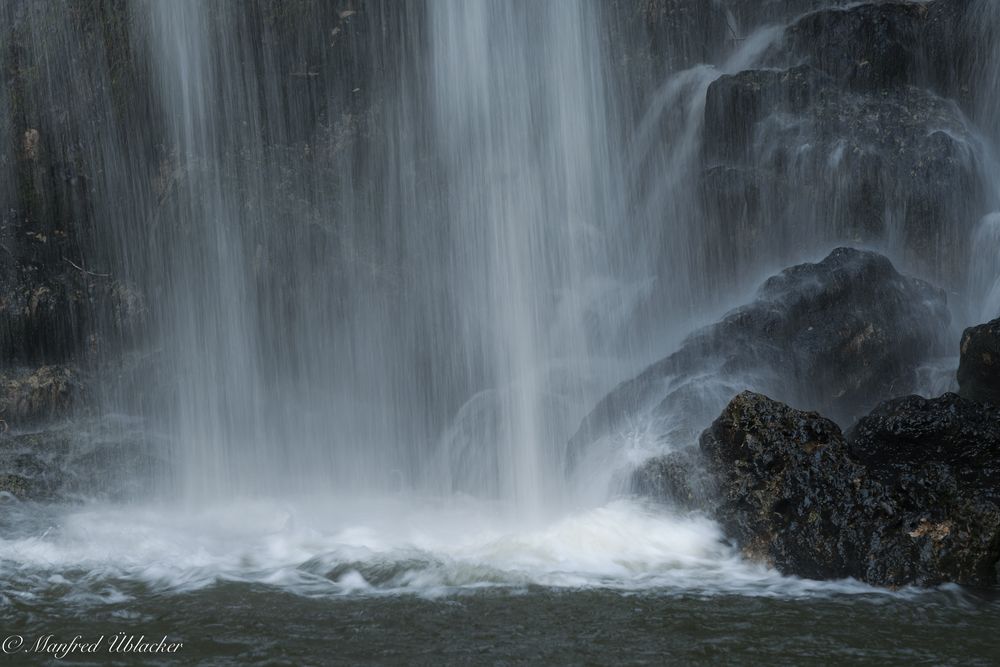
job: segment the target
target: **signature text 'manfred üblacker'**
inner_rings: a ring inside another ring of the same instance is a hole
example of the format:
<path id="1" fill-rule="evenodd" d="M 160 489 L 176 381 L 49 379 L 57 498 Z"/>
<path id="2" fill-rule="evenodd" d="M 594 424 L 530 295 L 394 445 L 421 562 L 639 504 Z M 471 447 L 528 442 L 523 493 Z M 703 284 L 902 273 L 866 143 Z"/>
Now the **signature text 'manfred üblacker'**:
<path id="1" fill-rule="evenodd" d="M 38 636 L 32 643 L 19 635 L 12 635 L 5 638 L 0 645 L 3 653 L 10 654 L 16 653 L 45 654 L 55 659 L 61 659 L 74 654 L 82 655 L 102 653 L 119 654 L 170 654 L 178 652 L 183 646 L 182 642 L 170 641 L 165 635 L 158 639 L 122 633 L 110 635 L 102 635 L 94 639 L 85 639 L 81 634 L 67 640 L 51 634 Z"/>

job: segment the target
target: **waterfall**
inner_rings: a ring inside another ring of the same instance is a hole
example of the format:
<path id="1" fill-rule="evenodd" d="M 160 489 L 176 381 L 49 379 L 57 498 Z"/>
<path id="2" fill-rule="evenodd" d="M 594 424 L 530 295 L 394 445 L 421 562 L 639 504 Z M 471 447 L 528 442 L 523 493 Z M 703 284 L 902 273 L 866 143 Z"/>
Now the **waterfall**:
<path id="1" fill-rule="evenodd" d="M 86 179 L 59 178 L 72 220 L 88 220 L 98 230 L 62 258 L 135 286 L 147 303 L 139 383 L 102 382 L 100 412 L 138 414 L 164 445 L 166 493 L 192 499 L 307 490 L 460 492 L 508 501 L 520 509 L 544 507 L 564 494 L 565 444 L 589 410 L 612 386 L 671 350 L 681 337 L 780 266 L 824 253 L 836 242 L 875 246 L 906 269 L 955 287 L 968 281 L 988 317 L 997 299 L 996 219 L 1000 177 L 987 153 L 998 153 L 996 3 L 974 3 L 977 92 L 960 110 L 939 83 L 896 89 L 887 100 L 836 86 L 824 60 L 805 57 L 795 7 L 714 2 L 678 14 L 654 2 L 636 12 L 617 3 L 456 0 L 425 2 L 302 3 L 294 12 L 272 3 L 149 1 L 128 4 L 99 32 L 61 1 L 3 8 L 12 32 L 27 35 L 17 59 L 49 65 L 46 86 L 0 90 L 0 106 L 34 110 L 25 122 L 43 127 L 38 151 L 67 145 L 66 172 L 87 164 Z M 652 55 L 638 48 L 649 27 L 634 18 L 692 22 L 698 33 Z M 22 163 L 31 137 L 10 113 L 0 126 L 4 164 Z M 929 243 L 911 238 L 944 224 L 950 232 Z M 98 352 L 112 359 L 123 344 L 107 335 Z M 15 202 L 18 183 L 4 181 L 0 201 Z M 870 133 L 876 115 L 891 131 Z M 802 11 L 843 3 L 805 2 Z M 76 75 L 55 62 L 80 63 Z"/>
<path id="2" fill-rule="evenodd" d="M 431 250 L 449 279 L 459 343 L 469 358 L 484 357 L 491 428 L 463 432 L 464 441 L 451 436 L 447 445 L 489 462 L 494 447 L 499 495 L 536 504 L 546 480 L 556 477 L 560 439 L 570 425 L 560 418 L 560 402 L 579 401 L 576 373 L 585 373 L 588 353 L 584 320 L 587 281 L 609 277 L 608 256 L 615 226 L 622 223 L 620 171 L 609 131 L 596 6 L 587 3 L 549 4 L 455 0 L 430 4 L 430 84 L 433 96 L 428 123 L 444 184 L 440 195 L 447 226 L 446 248 Z M 477 471 L 476 480 L 493 472 Z"/>
<path id="3" fill-rule="evenodd" d="M 618 122 L 606 89 L 598 6 L 591 3 L 544 4 L 479 0 L 432 3 L 414 9 L 406 38 L 384 46 L 378 60 L 389 64 L 358 84 L 383 97 L 371 131 L 379 134 L 358 156 L 349 146 L 322 172 L 308 154 L 326 149 L 315 135 L 299 140 L 291 128 L 330 123 L 311 99 L 327 97 L 325 110 L 348 106 L 338 96 L 369 92 L 335 86 L 321 64 L 304 59 L 294 72 L 279 69 L 293 59 L 273 51 L 267 35 L 238 5 L 185 2 L 143 4 L 150 40 L 148 53 L 164 112 L 168 146 L 162 168 L 170 180 L 156 214 L 164 231 L 144 253 L 158 297 L 154 316 L 164 347 L 174 408 L 169 423 L 187 494 L 247 492 L 278 487 L 423 484 L 436 491 L 465 490 L 537 508 L 559 478 L 563 445 L 589 404 L 616 375 L 592 361 L 620 323 L 606 319 L 594 327 L 594 310 L 632 295 L 651 270 L 632 255 L 644 235 L 627 232 Z M 306 220 L 279 219 L 273 201 L 304 200 Z M 276 141 L 301 154 L 274 155 Z"/>

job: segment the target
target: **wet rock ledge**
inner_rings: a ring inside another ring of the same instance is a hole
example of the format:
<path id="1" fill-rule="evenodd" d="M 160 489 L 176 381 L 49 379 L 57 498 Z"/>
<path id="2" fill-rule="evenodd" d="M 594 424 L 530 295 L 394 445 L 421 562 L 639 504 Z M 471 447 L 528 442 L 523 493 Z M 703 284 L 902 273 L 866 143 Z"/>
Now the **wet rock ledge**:
<path id="1" fill-rule="evenodd" d="M 702 510 L 712 515 L 749 558 L 768 564 L 784 573 L 818 579 L 853 578 L 879 586 L 934 585 L 947 582 L 988 587 L 1000 582 L 1000 409 L 993 403 L 1000 379 L 993 370 L 1000 321 L 967 330 L 963 337 L 960 382 L 964 396 L 950 393 L 931 399 L 913 395 L 884 401 L 846 432 L 817 412 L 801 411 L 750 390 L 737 395 L 702 435 L 697 449 L 674 453 L 649 461 L 633 475 L 633 489 L 681 508 Z"/>
<path id="2" fill-rule="evenodd" d="M 769 563 L 784 573 L 822 579 L 852 577 L 878 586 L 931 585 L 947 582 L 982 586 L 996 584 L 1000 552 L 1000 411 L 951 393 L 932 400 L 914 396 L 884 402 L 845 436 L 837 425 L 814 412 L 801 412 L 756 393 L 738 394 L 700 439 L 700 450 L 720 492 L 711 512 L 749 557 Z"/>

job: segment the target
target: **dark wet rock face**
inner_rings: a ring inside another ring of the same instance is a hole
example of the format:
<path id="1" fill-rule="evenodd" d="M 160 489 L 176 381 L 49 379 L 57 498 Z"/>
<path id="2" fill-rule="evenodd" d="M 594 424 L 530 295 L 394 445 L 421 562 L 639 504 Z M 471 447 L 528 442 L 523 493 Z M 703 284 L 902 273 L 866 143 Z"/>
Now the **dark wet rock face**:
<path id="1" fill-rule="evenodd" d="M 44 271 L 19 271 L 0 280 L 3 290 L 0 296 L 0 359 L 31 363 L 59 362 L 87 352 L 88 345 L 92 345 L 103 336 L 117 345 L 132 342 L 141 331 L 146 313 L 146 302 L 136 290 L 105 276 L 93 276 L 71 266 L 67 268 L 51 265 Z"/>
<path id="2" fill-rule="evenodd" d="M 782 256 L 795 253 L 794 243 L 847 237 L 878 244 L 891 236 L 900 240 L 908 261 L 945 284 L 960 282 L 972 227 L 985 211 L 975 144 L 956 105 L 920 88 L 904 85 L 882 95 L 846 91 L 831 75 L 805 65 L 785 70 L 750 70 L 718 79 L 709 87 L 705 115 L 703 196 L 710 219 L 726 226 L 717 232 L 737 233 L 747 244 L 718 247 L 718 260 L 747 265 L 759 254 Z"/>
<path id="3" fill-rule="evenodd" d="M 885 402 L 856 425 L 849 434 L 851 454 L 868 469 L 871 476 L 885 488 L 894 512 L 888 517 L 874 517 L 877 555 L 869 567 L 869 579 L 877 583 L 913 582 L 927 585 L 944 581 L 982 585 L 995 584 L 1000 553 L 1000 411 L 952 394 L 933 399 L 911 396 Z"/>
<path id="4" fill-rule="evenodd" d="M 951 392 L 935 399 L 910 396 L 891 400 L 881 404 L 850 431 L 851 453 L 857 460 L 870 467 L 888 471 L 895 466 L 908 466 L 913 464 L 938 463 L 962 467 L 960 477 L 987 495 L 1000 490 L 1000 409 L 970 401 Z M 998 486 L 985 483 L 995 476 Z"/>
<path id="5" fill-rule="evenodd" d="M 727 42 L 735 37 L 736 26 L 732 24 L 723 6 L 718 3 L 687 0 L 643 0 L 639 5 L 638 10 L 650 41 L 649 46 L 651 53 L 662 58 L 675 67 L 683 67 L 702 62 L 710 62 Z"/>
<path id="6" fill-rule="evenodd" d="M 848 239 L 876 246 L 884 244 L 901 249 L 900 259 L 939 284 L 957 288 L 965 284 L 970 235 L 975 222 L 990 210 L 989 187 L 980 180 L 985 149 L 968 120 L 972 71 L 964 56 L 977 50 L 967 43 L 968 0 L 938 0 L 926 3 L 871 2 L 809 8 L 808 3 L 734 3 L 733 11 L 753 24 L 761 20 L 789 21 L 780 36 L 751 68 L 720 77 L 709 86 L 705 103 L 700 193 L 706 223 L 704 252 L 712 266 L 729 266 L 738 277 L 763 257 L 784 263 L 806 250 Z M 744 9 L 743 4 L 759 7 L 754 12 Z"/>
<path id="7" fill-rule="evenodd" d="M 854 577 L 874 585 L 930 585 L 947 582 L 984 586 L 996 583 L 1000 549 L 1000 481 L 996 462 L 1000 456 L 1000 421 L 995 410 L 950 394 L 932 400 L 910 397 L 884 403 L 855 427 L 848 442 L 836 425 L 817 414 L 795 410 L 759 394 L 744 392 L 735 398 L 700 439 L 706 467 L 719 483 L 719 496 L 709 509 L 748 556 L 772 564 L 784 573 L 817 578 Z"/>
<path id="8" fill-rule="evenodd" d="M 81 397 L 83 384 L 78 370 L 73 366 L 61 365 L 55 367 L 51 365 L 33 369 L 25 369 L 0 372 L 0 417 L 3 421 L 3 428 L 17 427 L 39 421 L 64 417 L 77 405 Z"/>
<path id="9" fill-rule="evenodd" d="M 1000 318 L 988 323 L 969 328 L 963 333 L 960 349 L 961 353 L 958 379 L 961 395 L 967 398 L 1000 406 Z"/>
<path id="10" fill-rule="evenodd" d="M 837 425 L 817 414 L 798 411 L 758 394 L 744 392 L 736 397 L 701 438 L 701 448 L 710 471 L 719 479 L 720 496 L 714 512 L 727 535 L 733 537 L 750 557 L 767 562 L 781 571 L 816 578 L 848 577 L 859 561 L 859 543 L 864 541 L 853 522 L 866 503 L 877 501 L 879 491 L 868 484 L 862 468 L 847 457 L 847 446 Z"/>
<path id="11" fill-rule="evenodd" d="M 873 252 L 839 248 L 819 263 L 795 266 L 765 281 L 754 301 L 690 336 L 677 352 L 646 369 L 641 375 L 618 386 L 594 408 L 570 443 L 571 458 L 599 439 L 626 433 L 633 423 L 653 424 L 654 436 L 675 447 L 694 443 L 703 427 L 711 421 L 734 393 L 749 387 L 820 411 L 847 424 L 887 397 L 914 389 L 917 366 L 939 348 L 938 332 L 945 328 L 949 320 L 944 293 L 925 282 L 900 275 L 886 258 Z"/>
<path id="12" fill-rule="evenodd" d="M 648 41 L 640 46 L 629 46 L 661 62 L 662 71 L 674 70 L 700 63 L 711 63 L 746 39 L 755 26 L 787 23 L 803 16 L 802 22 L 808 21 L 810 13 L 822 8 L 841 7 L 856 4 L 856 0 L 728 0 L 721 2 L 706 0 L 614 0 L 607 5 L 614 16 L 624 16 L 626 20 L 638 23 L 642 30 L 633 30 L 632 34 L 644 36 Z M 859 21 L 855 19 L 851 24 L 845 25 L 839 36 L 842 42 L 846 32 L 851 37 L 850 44 L 859 38 L 848 33 Z M 826 26 L 811 26 L 806 23 L 799 32 L 805 35 L 811 29 L 818 29 Z"/>
<path id="13" fill-rule="evenodd" d="M 5 471 L 0 481 L 0 492 L 5 492 L 20 500 L 53 500 L 67 478 L 60 464 L 68 456 L 71 449 L 71 438 L 68 432 L 58 429 L 35 433 L 5 434 L 0 435 L 0 470 Z"/>
<path id="14" fill-rule="evenodd" d="M 858 89 L 877 89 L 907 84 L 922 83 L 927 71 L 925 64 L 935 60 L 953 60 L 960 51 L 957 42 L 941 40 L 939 33 L 946 32 L 953 23 L 957 25 L 960 17 L 949 11 L 964 0 L 939 1 L 928 4 L 894 2 L 861 4 L 847 9 L 827 9 L 807 14 L 793 23 L 786 32 L 784 49 L 805 58 L 807 62 L 848 87 Z"/>
<path id="15" fill-rule="evenodd" d="M 937 333 L 949 322 L 944 293 L 926 282 L 900 275 L 886 258 L 877 254 L 839 248 L 818 265 L 803 264 L 786 270 L 764 283 L 755 305 L 735 312 L 724 320 L 732 330 L 750 333 L 750 339 L 766 339 L 773 347 L 771 360 L 775 369 L 797 379 L 793 394 L 840 421 L 858 414 L 879 399 L 914 384 L 914 368 L 938 346 Z"/>
<path id="16" fill-rule="evenodd" d="M 793 23 L 801 17 L 807 17 L 818 10 L 841 11 L 860 4 L 857 0 L 730 0 L 725 3 L 731 10 L 743 26 L 767 23 Z M 895 5 L 899 4 L 898 0 L 869 0 L 865 5 L 879 6 L 884 4 Z"/>

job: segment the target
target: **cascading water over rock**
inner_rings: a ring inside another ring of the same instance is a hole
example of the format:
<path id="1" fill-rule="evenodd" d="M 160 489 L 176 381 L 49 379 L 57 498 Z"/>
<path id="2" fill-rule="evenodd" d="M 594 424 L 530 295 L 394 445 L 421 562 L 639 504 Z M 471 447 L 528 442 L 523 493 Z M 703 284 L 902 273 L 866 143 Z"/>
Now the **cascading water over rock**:
<path id="1" fill-rule="evenodd" d="M 895 313 L 920 344 L 899 352 L 906 389 L 920 389 L 915 368 L 940 351 L 929 342 L 1000 313 L 1000 115 L 1000 15 L 994 2 L 770 2 L 678 0 L 540 2 L 487 0 L 312 2 L 76 2 L 11 2 L 0 9 L 0 163 L 11 176 L 0 181 L 1 354 L 11 433 L 0 453 L 12 480 L 0 493 L 155 498 L 172 508 L 211 505 L 216 518 L 193 528 L 192 549 L 235 578 L 256 549 L 273 554 L 259 570 L 304 582 L 296 568 L 348 588 L 386 562 L 385 588 L 461 585 L 491 578 L 571 585 L 610 577 L 633 583 L 644 578 L 622 561 L 658 571 L 739 561 L 710 522 L 663 516 L 616 496 L 641 460 L 623 455 L 609 436 L 589 467 L 568 465 L 567 443 L 596 404 L 617 384 L 677 350 L 685 336 L 742 301 L 768 276 L 844 245 L 878 251 L 894 262 L 885 295 L 915 276 L 948 288 L 951 325 L 937 296 Z M 725 402 L 754 381 L 747 363 L 709 369 L 705 354 L 684 367 L 686 394 L 677 426 L 643 456 L 691 445 Z M 904 384 L 866 376 L 865 392 L 847 383 L 831 404 L 845 420 Z M 20 526 L 0 557 L 45 562 L 50 545 Z M 60 542 L 67 559 L 97 560 L 80 539 L 99 519 L 75 514 Z M 654 532 L 653 545 L 570 558 L 568 545 L 631 541 Z M 778 386 L 790 403 L 826 395 L 793 370 Z M 254 497 L 265 538 L 230 515 L 245 497 Z M 153 558 L 158 546 L 147 543 L 115 566 L 114 577 L 140 577 L 129 564 Z M 247 549 L 230 551 L 210 535 L 229 522 Z M 763 326 L 719 328 L 729 338 L 775 335 Z M 325 522 L 302 496 L 344 509 Z M 379 512 L 402 515 L 411 500 L 420 519 L 383 522 Z M 629 426 L 647 435 L 659 426 L 639 415 Z M 888 345 L 888 324 L 874 337 L 857 344 Z M 753 355 L 758 341 L 740 339 L 739 354 Z M 141 513 L 138 526 L 155 526 L 157 513 Z M 753 310 L 772 314 L 774 294 Z M 81 462 L 104 473 L 94 483 Z M 288 511 L 261 498 L 289 499 Z M 786 359 L 770 346 L 769 365 Z M 47 432 L 46 418 L 68 419 Z M 454 511 L 473 496 L 473 512 Z M 434 515 L 455 523 L 434 528 Z M 131 479 L 127 494 L 113 480 Z"/>

